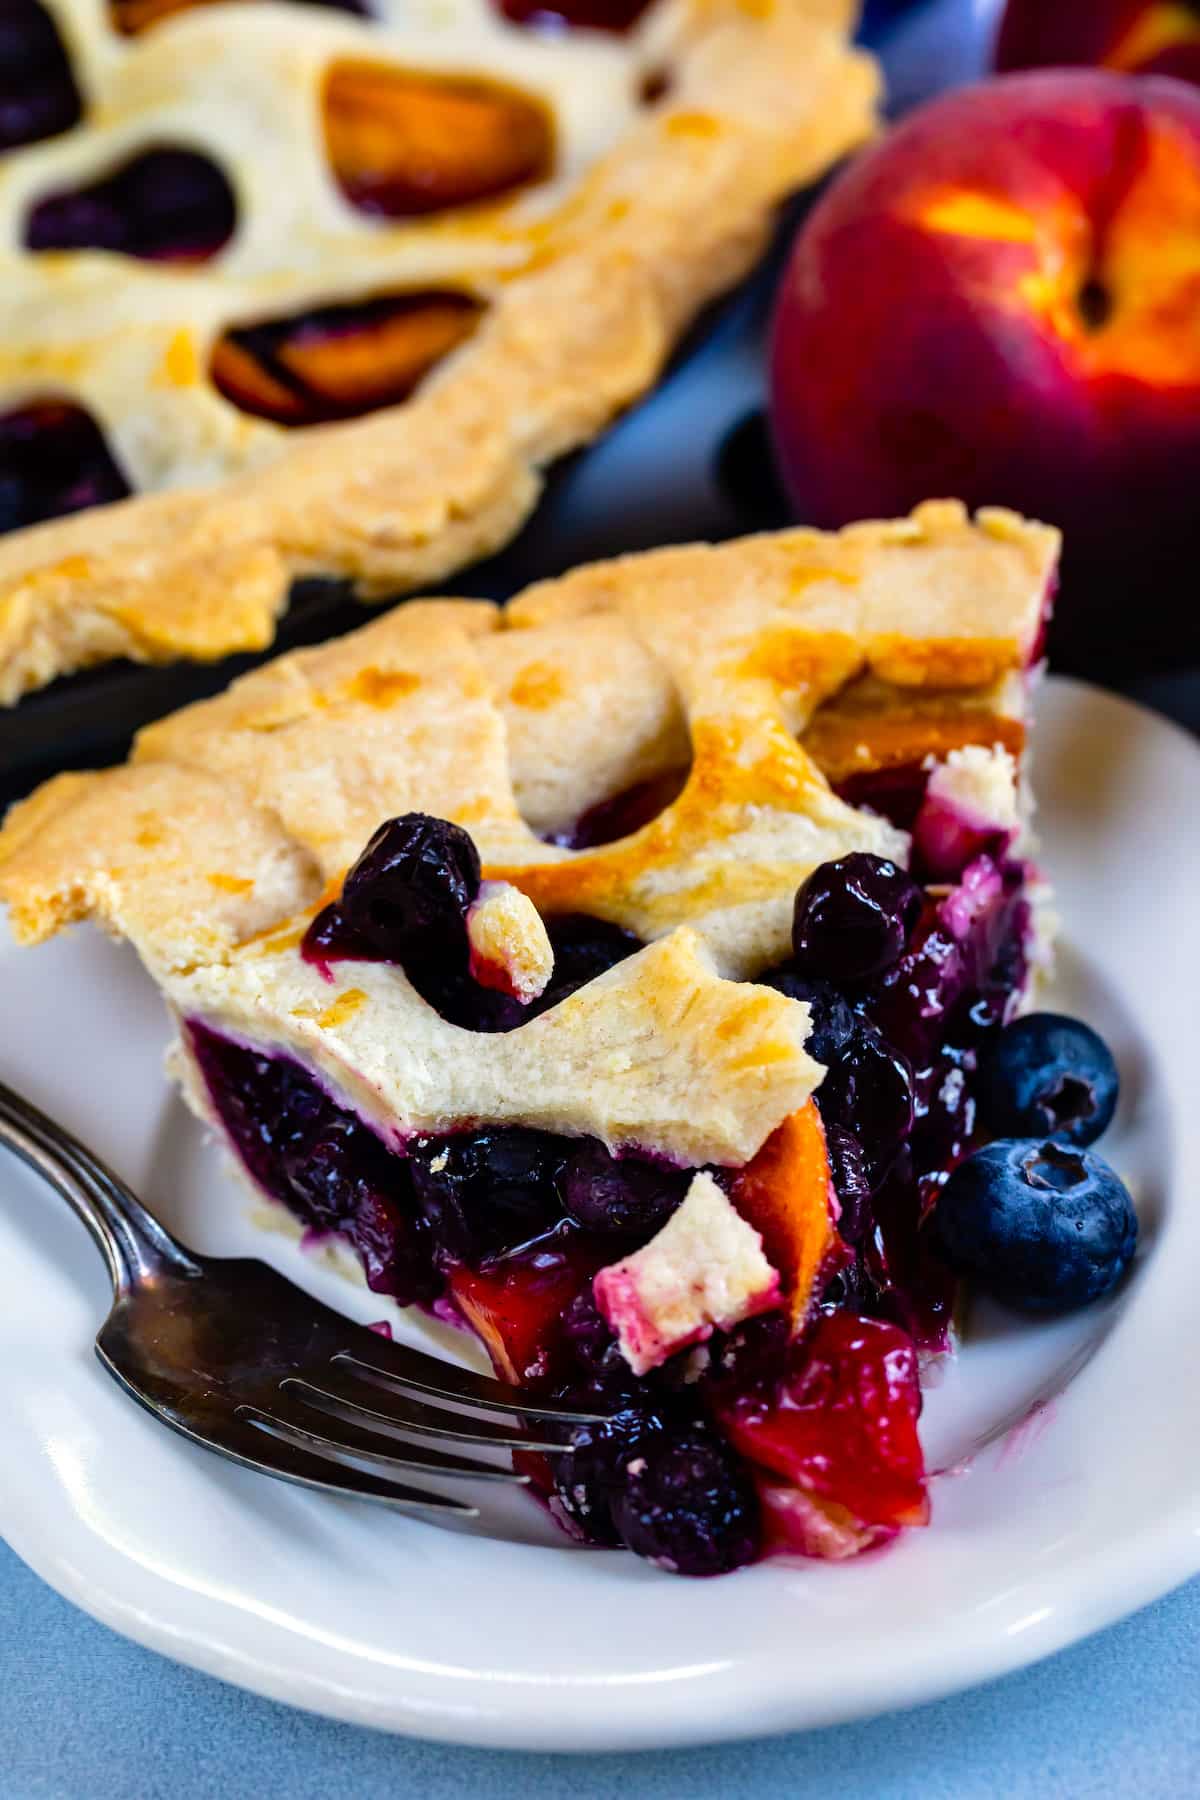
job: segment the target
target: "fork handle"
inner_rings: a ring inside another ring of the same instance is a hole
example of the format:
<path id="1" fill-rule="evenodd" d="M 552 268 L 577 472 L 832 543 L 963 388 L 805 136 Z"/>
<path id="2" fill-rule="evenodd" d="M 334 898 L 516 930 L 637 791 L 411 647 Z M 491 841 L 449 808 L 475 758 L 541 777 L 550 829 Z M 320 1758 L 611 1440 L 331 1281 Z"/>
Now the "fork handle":
<path id="1" fill-rule="evenodd" d="M 79 1140 L 4 1083 L 0 1082 L 0 1141 L 53 1186 L 89 1230 L 107 1265 L 116 1295 L 127 1291 L 137 1280 L 170 1271 L 174 1274 L 199 1274 L 199 1268 L 188 1251 L 149 1212 L 129 1187 Z"/>

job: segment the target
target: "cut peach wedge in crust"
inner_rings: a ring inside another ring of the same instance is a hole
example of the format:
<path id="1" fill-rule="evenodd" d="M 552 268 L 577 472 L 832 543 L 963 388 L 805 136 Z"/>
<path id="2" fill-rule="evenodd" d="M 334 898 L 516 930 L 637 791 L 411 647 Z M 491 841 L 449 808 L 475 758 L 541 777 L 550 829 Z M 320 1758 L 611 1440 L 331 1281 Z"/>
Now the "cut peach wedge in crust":
<path id="1" fill-rule="evenodd" d="M 554 123 L 548 108 L 533 96 L 492 81 L 465 77 L 447 78 L 366 61 L 353 60 L 336 62 L 328 72 L 323 97 L 326 149 L 335 177 L 349 201 L 371 213 L 396 218 L 439 212 L 506 195 L 513 189 L 545 178 L 554 165 Z"/>
<path id="2" fill-rule="evenodd" d="M 604 1245 L 579 1242 L 548 1249 L 535 1260 L 519 1256 L 476 1270 L 461 1265 L 450 1274 L 448 1284 L 452 1300 L 487 1351 L 498 1376 L 517 1385 L 544 1381 L 552 1372 L 556 1353 L 562 1343 L 564 1311 L 577 1294 L 586 1287 L 605 1259 Z"/>
<path id="3" fill-rule="evenodd" d="M 836 1208 L 823 1126 L 815 1103 L 811 1100 L 785 1120 L 767 1139 L 753 1159 L 733 1177 L 731 1197 L 739 1213 L 759 1232 L 768 1261 L 779 1273 L 784 1299 L 795 1332 L 805 1324 L 817 1276 L 836 1243 L 835 1222 Z"/>

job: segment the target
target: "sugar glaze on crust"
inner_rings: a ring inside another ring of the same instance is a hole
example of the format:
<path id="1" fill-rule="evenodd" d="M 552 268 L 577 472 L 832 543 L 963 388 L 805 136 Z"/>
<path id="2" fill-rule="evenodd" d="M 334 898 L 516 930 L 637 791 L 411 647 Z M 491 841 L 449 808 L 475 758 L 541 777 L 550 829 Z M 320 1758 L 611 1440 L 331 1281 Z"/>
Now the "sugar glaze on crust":
<path id="1" fill-rule="evenodd" d="M 501 1120 L 660 1151 L 687 1163 L 744 1163 L 817 1086 L 822 1070 L 804 1051 L 808 1009 L 752 980 L 787 953 L 793 894 L 815 865 L 857 848 L 906 859 L 908 839 L 883 818 L 838 799 L 821 768 L 822 719 L 859 717 L 854 768 L 885 767 L 975 743 L 1021 749 L 1020 707 L 1058 552 L 1057 533 L 995 510 L 971 522 L 957 502 L 926 504 L 909 519 L 826 535 L 806 530 L 621 558 L 527 590 L 505 610 L 474 601 L 417 600 L 328 645 L 278 658 L 218 696 L 146 728 L 124 768 L 56 778 L 11 811 L 0 838 L 0 888 L 16 936 L 34 943 L 87 916 L 131 940 L 178 1013 L 218 1021 L 226 1033 L 299 1056 L 386 1133 L 442 1132 L 465 1120 Z M 296 952 L 305 927 L 382 819 L 414 809 L 456 820 L 476 839 L 487 876 L 526 892 L 544 913 L 589 912 L 638 932 L 648 947 L 516 1031 L 496 1037 L 463 1030 L 440 1018 L 394 966 L 339 963 L 333 984 Z M 563 849 L 543 836 L 620 789 L 683 762 L 690 764 L 677 800 L 634 834 L 594 849 Z M 854 694 L 867 686 L 872 704 L 854 714 Z"/>
<path id="2" fill-rule="evenodd" d="M 878 81 L 872 60 L 849 47 L 850 0 L 658 0 L 627 42 L 584 31 L 553 43 L 498 19 L 487 0 L 463 0 L 374 24 L 305 6 L 199 7 L 131 41 L 114 36 L 94 0 L 54 0 L 54 11 L 97 119 L 64 136 L 9 153 L 0 164 L 0 261 L 3 265 L 0 413 L 48 392 L 89 409 L 140 494 L 0 539 L 0 704 L 74 670 L 121 655 L 150 663 L 266 648 L 295 577 L 315 573 L 349 578 L 367 600 L 430 583 L 507 541 L 534 507 L 547 463 L 590 438 L 652 383 L 688 319 L 754 262 L 777 204 L 871 132 Z M 387 223 L 362 218 L 335 190 L 315 153 L 313 117 L 323 70 L 338 56 L 515 79 L 552 109 L 560 145 L 560 173 L 541 190 L 464 214 Z M 286 431 L 231 406 L 208 378 L 209 350 L 225 326 L 381 292 L 440 286 L 460 289 L 485 303 L 482 325 L 406 402 L 355 422 Z M 228 162 L 245 218 L 228 247 L 203 268 L 179 271 L 95 251 L 32 255 L 20 249 L 21 222 L 37 193 L 94 179 L 117 159 L 171 136 Z M 667 67 L 667 97 L 638 113 L 638 83 Z"/>

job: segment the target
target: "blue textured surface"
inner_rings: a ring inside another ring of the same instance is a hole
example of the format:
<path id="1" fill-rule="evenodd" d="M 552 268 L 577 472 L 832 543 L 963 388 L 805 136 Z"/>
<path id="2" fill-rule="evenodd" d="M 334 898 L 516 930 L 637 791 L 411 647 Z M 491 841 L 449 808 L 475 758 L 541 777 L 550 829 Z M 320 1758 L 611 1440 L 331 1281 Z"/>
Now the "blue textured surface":
<path id="1" fill-rule="evenodd" d="M 812 1793 L 854 1800 L 979 1800 L 1135 1795 L 1141 1800 L 1177 1800 L 1200 1787 L 1200 1582 L 1050 1662 L 969 1694 L 912 1712 L 802 1736 L 691 1751 L 574 1758 L 438 1748 L 327 1722 L 245 1694 L 119 1639 L 56 1596 L 0 1545 L 0 1792 L 6 1800 L 236 1800 L 271 1795 L 287 1800 L 398 1800 L 409 1795 L 426 1800 L 582 1800 L 769 1800 Z"/>

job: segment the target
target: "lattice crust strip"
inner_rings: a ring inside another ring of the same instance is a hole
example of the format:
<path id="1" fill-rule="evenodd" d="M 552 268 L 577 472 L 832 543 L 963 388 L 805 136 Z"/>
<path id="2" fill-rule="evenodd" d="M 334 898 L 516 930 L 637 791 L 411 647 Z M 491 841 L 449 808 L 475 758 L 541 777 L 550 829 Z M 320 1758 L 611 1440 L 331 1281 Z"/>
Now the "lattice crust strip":
<path id="1" fill-rule="evenodd" d="M 870 60 L 847 46 L 848 0 L 657 0 L 627 39 L 583 31 L 552 39 L 507 23 L 487 0 L 418 0 L 369 22 L 307 5 L 216 5 L 178 14 L 134 39 L 116 35 L 99 0 L 50 0 L 89 110 L 80 128 L 0 157 L 0 415 L 48 396 L 80 405 L 96 420 L 135 489 L 140 497 L 18 531 L 0 542 L 0 703 L 69 671 L 120 654 L 151 662 L 266 647 L 294 577 L 312 572 L 350 577 L 368 598 L 431 582 L 508 539 L 534 505 L 546 463 L 594 434 L 653 381 L 680 330 L 703 302 L 738 278 L 760 250 L 774 205 L 870 132 L 878 81 Z M 509 83 L 546 108 L 554 127 L 556 166 L 546 181 L 496 202 L 402 220 L 368 219 L 347 201 L 324 162 L 319 101 L 330 70 L 366 59 L 392 68 Z M 231 328 L 375 296 L 449 291 L 480 303 L 479 324 L 406 401 L 358 421 L 289 430 L 233 405 L 211 379 L 213 348 Z M 45 193 L 85 187 L 122 161 L 163 142 L 199 151 L 222 166 L 234 185 L 239 224 L 226 248 L 196 268 L 90 251 L 31 253 L 20 247 L 30 208 Z M 667 71 L 671 86 L 651 107 L 637 103 L 647 77 Z"/>
<path id="2" fill-rule="evenodd" d="M 814 1086 L 818 1071 L 803 1052 L 802 1009 L 745 980 L 786 955 L 793 893 L 814 865 L 857 847 L 906 858 L 908 840 L 885 820 L 836 797 L 818 763 L 824 715 L 861 720 L 856 770 L 976 743 L 1021 747 L 1025 695 L 1059 547 L 1056 532 L 995 511 L 970 521 L 957 503 L 932 503 L 898 523 L 859 526 L 832 537 L 803 529 L 714 547 L 696 546 L 603 563 L 526 591 L 504 611 L 473 601 L 414 601 L 336 643 L 276 659 L 220 695 L 146 729 L 125 768 L 57 778 L 11 812 L 0 840 L 0 888 L 16 935 L 32 942 L 88 915 L 131 940 L 180 1012 L 216 1017 L 254 1042 L 284 1044 L 318 1064 L 370 1114 L 429 1131 L 461 1118 L 511 1118 L 656 1146 L 691 1160 L 741 1161 Z M 447 1025 L 393 968 L 340 964 L 335 988 L 296 953 L 306 923 L 382 819 L 413 808 L 453 819 L 472 831 L 488 874 L 518 886 L 546 913 L 588 911 L 639 932 L 649 948 L 517 1032 L 494 1039 Z M 574 818 L 633 779 L 680 766 L 691 761 L 679 798 L 632 836 L 586 851 L 547 844 L 531 825 Z"/>

